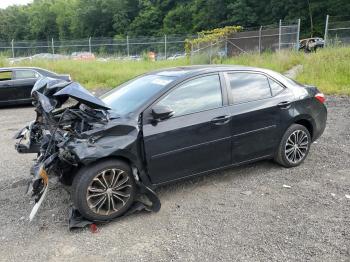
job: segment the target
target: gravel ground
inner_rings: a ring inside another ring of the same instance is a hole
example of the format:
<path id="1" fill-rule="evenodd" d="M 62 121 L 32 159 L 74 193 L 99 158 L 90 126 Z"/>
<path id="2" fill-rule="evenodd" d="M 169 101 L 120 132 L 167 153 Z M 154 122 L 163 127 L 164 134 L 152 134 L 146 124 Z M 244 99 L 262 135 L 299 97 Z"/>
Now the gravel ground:
<path id="1" fill-rule="evenodd" d="M 163 187 L 157 190 L 163 206 L 159 213 L 141 213 L 98 227 L 98 233 L 91 233 L 88 228 L 69 232 L 67 226 L 69 196 L 64 188 L 57 184 L 52 184 L 47 198 L 34 221 L 29 224 L 28 217 L 31 207 L 31 199 L 24 195 L 25 183 L 33 155 L 20 155 L 15 152 L 12 137 L 15 131 L 34 117 L 33 108 L 29 107 L 0 109 L 0 146 L 1 150 L 0 199 L 1 210 L 0 215 L 0 260 L 9 261 L 201 261 L 350 261 L 350 98 L 329 97 L 327 102 L 329 111 L 328 125 L 323 136 L 312 147 L 308 158 L 301 166 L 290 169 L 283 168 L 270 161 L 264 161 Z"/>

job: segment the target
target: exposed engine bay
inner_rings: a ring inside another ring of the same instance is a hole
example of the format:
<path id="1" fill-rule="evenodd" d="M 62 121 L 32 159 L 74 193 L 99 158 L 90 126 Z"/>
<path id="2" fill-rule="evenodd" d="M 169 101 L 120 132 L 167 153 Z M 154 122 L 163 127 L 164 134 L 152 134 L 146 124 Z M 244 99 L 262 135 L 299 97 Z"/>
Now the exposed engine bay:
<path id="1" fill-rule="evenodd" d="M 94 96 L 79 84 L 75 82 L 70 82 L 48 78 L 42 78 L 37 81 L 32 91 L 33 104 L 36 112 L 36 119 L 17 133 L 15 137 L 18 141 L 15 146 L 19 153 L 36 153 L 37 157 L 31 170 L 32 180 L 27 190 L 34 198 L 35 204 L 29 217 L 32 221 L 48 191 L 49 180 L 50 176 L 57 176 L 62 183 L 71 185 L 75 175 L 81 168 L 97 160 L 113 156 L 126 156 L 135 160 L 132 167 L 134 177 L 139 187 L 144 187 L 143 191 L 148 190 L 154 194 L 154 192 L 141 183 L 139 177 L 142 164 L 139 161 L 140 150 L 139 146 L 140 132 L 139 124 L 137 120 L 124 119 L 116 114 L 100 99 Z M 150 210 L 158 211 L 160 207 L 159 199 L 155 197 L 158 207 Z"/>

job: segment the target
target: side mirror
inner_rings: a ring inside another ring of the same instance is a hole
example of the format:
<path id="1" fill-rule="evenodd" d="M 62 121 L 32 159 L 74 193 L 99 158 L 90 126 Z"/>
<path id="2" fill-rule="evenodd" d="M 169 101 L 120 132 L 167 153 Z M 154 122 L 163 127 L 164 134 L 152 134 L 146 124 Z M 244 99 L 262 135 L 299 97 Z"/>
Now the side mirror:
<path id="1" fill-rule="evenodd" d="M 165 120 L 173 116 L 174 112 L 170 107 L 161 105 L 157 105 L 152 108 L 152 115 L 154 119 L 158 121 Z"/>

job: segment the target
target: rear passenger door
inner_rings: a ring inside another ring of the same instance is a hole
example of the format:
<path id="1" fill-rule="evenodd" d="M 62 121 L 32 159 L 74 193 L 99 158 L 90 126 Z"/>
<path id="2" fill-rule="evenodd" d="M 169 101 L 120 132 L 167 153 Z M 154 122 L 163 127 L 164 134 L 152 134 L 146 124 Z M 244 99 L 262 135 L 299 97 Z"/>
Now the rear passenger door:
<path id="1" fill-rule="evenodd" d="M 244 72 L 226 72 L 226 76 L 229 95 L 229 108 L 232 119 L 231 125 L 232 137 L 232 157 L 235 164 L 257 159 L 273 155 L 275 149 L 280 141 L 282 130 L 286 123 L 284 123 L 288 117 L 286 117 L 291 109 L 290 91 L 274 80 L 261 73 L 246 71 Z"/>
<path id="2" fill-rule="evenodd" d="M 31 69 L 17 69 L 13 71 L 13 87 L 15 91 L 17 94 L 17 99 L 30 99 L 31 95 L 31 91 L 35 83 L 39 77 L 39 73 Z"/>

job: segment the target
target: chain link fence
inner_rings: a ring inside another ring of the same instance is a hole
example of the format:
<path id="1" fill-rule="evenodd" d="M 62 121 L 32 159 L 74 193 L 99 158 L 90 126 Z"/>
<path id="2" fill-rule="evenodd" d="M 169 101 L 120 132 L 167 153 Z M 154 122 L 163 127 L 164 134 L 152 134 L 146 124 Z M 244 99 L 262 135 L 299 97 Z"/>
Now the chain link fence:
<path id="1" fill-rule="evenodd" d="M 62 40 L 60 41 L 53 39 L 46 41 L 20 41 L 0 42 L 0 55 L 11 57 L 13 62 L 36 58 L 49 59 L 66 59 L 70 58 L 85 59 L 100 59 L 141 60 L 145 59 L 160 60 L 169 60 L 181 58 L 189 56 L 193 64 L 202 63 L 213 63 L 215 59 L 234 56 L 242 53 L 255 52 L 275 51 L 283 49 L 297 49 L 299 41 L 300 23 L 300 19 L 293 22 L 284 22 L 280 20 L 278 25 L 263 26 L 256 28 L 248 28 L 211 43 L 207 43 L 195 46 L 191 46 L 191 51 L 186 54 L 185 47 L 185 40 L 197 38 L 197 35 L 167 35 L 155 37 L 136 37 L 116 38 L 91 38 L 76 40 Z"/>
<path id="2" fill-rule="evenodd" d="M 284 22 L 280 20 L 278 25 L 261 26 L 257 28 L 248 28 L 222 39 L 208 43 L 197 44 L 191 47 L 191 63 L 195 64 L 210 63 L 215 63 L 216 60 L 237 55 L 244 53 L 251 53 L 253 52 L 260 53 L 268 51 L 272 52 L 284 49 L 293 49 L 298 50 L 299 45 L 300 25 L 300 18 L 296 21 L 292 22 Z"/>
<path id="3" fill-rule="evenodd" d="M 331 16 L 327 15 L 326 19 L 325 32 L 324 38 L 326 47 L 327 46 L 334 46 L 350 44 L 350 16 Z"/>
<path id="4" fill-rule="evenodd" d="M 143 58 L 147 58 L 150 52 L 154 54 L 154 59 L 160 60 L 165 59 L 174 59 L 185 56 L 184 46 L 186 38 L 192 38 L 192 35 L 165 35 L 158 37 L 126 37 L 125 39 L 117 38 L 92 38 L 76 40 L 65 40 L 60 41 L 53 39 L 49 41 L 17 41 L 13 40 L 9 42 L 0 41 L 0 53 L 4 56 L 10 57 L 15 60 L 39 58 L 49 59 L 68 58 L 77 56 L 80 53 L 89 53 L 102 58 L 130 59 L 135 60 L 139 60 Z"/>

